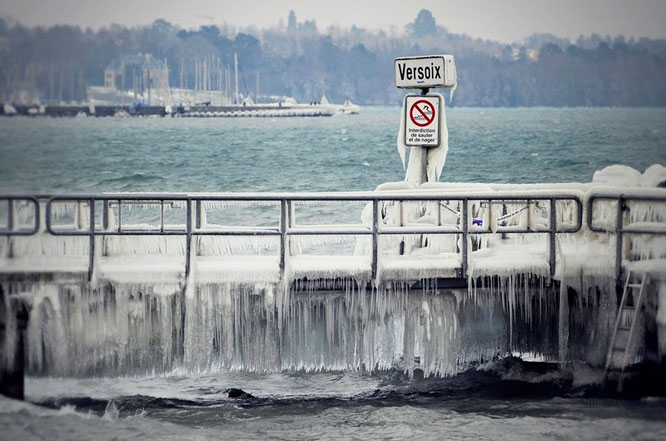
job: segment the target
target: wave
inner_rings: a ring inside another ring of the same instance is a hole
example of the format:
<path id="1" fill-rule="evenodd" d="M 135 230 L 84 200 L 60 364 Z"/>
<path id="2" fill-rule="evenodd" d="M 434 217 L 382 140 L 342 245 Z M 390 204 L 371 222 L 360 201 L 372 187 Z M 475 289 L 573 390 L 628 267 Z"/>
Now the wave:
<path id="1" fill-rule="evenodd" d="M 166 181 L 167 179 L 162 176 L 153 174 L 146 174 L 141 172 L 137 172 L 129 175 L 120 176 L 112 178 L 104 179 L 99 181 L 98 185 L 114 184 L 119 183 L 134 184 L 147 182 Z"/>
<path id="2" fill-rule="evenodd" d="M 666 396 L 666 386 L 663 381 L 663 369 L 657 366 L 638 366 L 625 381 L 625 390 L 621 395 L 616 388 L 617 383 L 611 379 L 604 383 L 604 370 L 577 363 L 569 363 L 562 365 L 556 363 L 525 361 L 515 356 L 479 364 L 457 375 L 446 378 L 419 378 L 418 371 L 411 379 L 402 371 L 395 370 L 367 374 L 367 380 L 376 382 L 377 388 L 349 396 L 337 395 L 307 395 L 308 387 L 302 389 L 306 393 L 275 395 L 274 390 L 252 391 L 253 395 L 243 394 L 243 390 L 212 386 L 198 388 L 196 397 L 159 397 L 144 395 L 119 396 L 108 399 L 98 399 L 87 397 L 40 398 L 35 404 L 52 409 L 74 408 L 78 411 L 103 416 L 108 413 L 109 403 L 113 402 L 120 416 L 134 416 L 142 412 L 152 413 L 170 411 L 187 414 L 204 412 L 211 409 L 239 409 L 314 406 L 324 408 L 354 405 L 360 406 L 371 405 L 420 405 L 446 402 L 454 403 L 474 401 L 473 409 L 480 410 L 488 400 L 544 400 L 556 398 L 597 399 L 607 400 L 628 399 L 638 399 L 645 397 Z M 289 381 L 304 383 L 316 381 L 319 374 L 300 375 L 296 373 L 288 376 Z M 666 402 L 652 397 L 650 402 L 666 409 Z"/>

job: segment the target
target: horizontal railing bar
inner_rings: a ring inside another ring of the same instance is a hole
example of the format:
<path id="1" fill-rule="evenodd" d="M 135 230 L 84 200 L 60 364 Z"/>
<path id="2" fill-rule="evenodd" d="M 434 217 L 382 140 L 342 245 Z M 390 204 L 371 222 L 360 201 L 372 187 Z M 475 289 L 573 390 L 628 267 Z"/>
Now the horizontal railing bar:
<path id="1" fill-rule="evenodd" d="M 462 234 L 463 230 L 456 227 L 452 228 L 438 227 L 434 227 L 426 225 L 422 227 L 416 227 L 412 226 L 402 227 L 397 226 L 393 227 L 384 227 L 380 226 L 378 230 L 380 234 L 394 235 L 407 234 Z"/>
<path id="2" fill-rule="evenodd" d="M 186 230 L 168 230 L 160 231 L 159 229 L 153 230 L 126 230 L 124 229 L 120 231 L 113 231 L 95 230 L 94 235 L 97 236 L 125 236 L 123 235 L 132 236 L 180 236 L 188 234 Z M 90 236 L 92 233 L 88 230 L 63 230 L 55 228 L 51 225 L 49 225 L 49 233 L 55 236 Z"/>
<path id="3" fill-rule="evenodd" d="M 191 234 L 194 235 L 205 236 L 203 235 L 218 236 L 279 236 L 281 231 L 277 230 L 214 230 L 210 231 L 206 230 L 193 230 Z"/>
<path id="4" fill-rule="evenodd" d="M 40 199 L 38 196 L 30 195 L 21 195 L 18 194 L 14 195 L 0 195 L 0 201 L 3 200 L 10 200 L 14 201 L 19 200 L 29 201 L 32 202 L 37 201 Z"/>
<path id="5" fill-rule="evenodd" d="M 30 236 L 35 235 L 38 231 L 38 229 L 33 228 L 29 230 L 25 229 L 13 230 L 0 230 L 0 236 Z"/>
<path id="6" fill-rule="evenodd" d="M 36 234 L 38 230 L 35 230 L 34 228 L 30 230 L 22 230 L 24 229 L 16 230 L 0 230 L 0 236 L 31 236 Z"/>
<path id="7" fill-rule="evenodd" d="M 635 229 L 630 228 L 623 228 L 620 230 L 622 233 L 635 234 L 666 234 L 666 228 L 658 230 Z"/>
<path id="8" fill-rule="evenodd" d="M 141 202 L 152 202 L 159 203 L 162 199 L 165 202 L 194 200 L 186 195 L 158 194 L 145 195 L 123 194 L 116 195 L 96 194 L 87 195 L 83 194 L 70 194 L 68 195 L 56 195 L 48 198 L 48 202 L 68 202 L 89 201 L 92 199 L 99 201 L 110 201 L 125 203 L 131 203 L 132 201 Z"/>
<path id="9" fill-rule="evenodd" d="M 164 201 L 151 199 L 144 200 L 144 199 L 139 200 L 129 199 L 120 199 L 120 204 L 118 199 L 110 199 L 94 197 L 93 200 L 104 202 L 108 202 L 109 206 L 128 205 L 161 205 L 174 207 L 174 202 L 180 202 L 184 200 L 165 199 Z M 65 202 L 73 203 L 78 202 L 86 204 L 92 199 L 90 198 L 74 199 L 48 198 L 56 202 L 67 203 Z"/>
<path id="10" fill-rule="evenodd" d="M 463 234 L 463 229 L 422 228 L 418 229 L 403 227 L 379 227 L 378 234 L 393 235 L 439 234 L 444 235 Z M 188 234 L 186 230 L 163 230 L 124 230 L 118 231 L 95 230 L 94 236 L 180 236 Z M 276 230 L 193 230 L 190 234 L 201 236 L 280 236 L 280 232 Z M 306 230 L 297 228 L 288 230 L 287 235 L 369 235 L 373 233 L 370 229 L 346 230 L 326 230 L 310 229 Z M 497 229 L 496 231 L 486 230 L 468 230 L 467 234 L 471 235 L 509 233 L 522 234 L 547 234 L 550 230 L 519 230 Z M 48 231 L 55 236 L 91 236 L 90 230 L 61 230 L 52 228 Z M 666 230 L 652 232 L 647 230 L 635 230 L 636 233 L 657 234 L 664 234 Z M 578 230 L 556 230 L 556 233 L 572 233 Z"/>
<path id="11" fill-rule="evenodd" d="M 586 221 L 588 229 L 593 232 L 602 233 L 653 234 L 666 234 L 666 230 L 658 229 L 647 229 L 632 227 L 630 223 L 628 227 L 621 226 L 619 229 L 616 224 L 613 228 L 594 225 L 594 219 L 593 215 L 594 209 L 594 202 L 597 200 L 606 200 L 626 202 L 639 201 L 657 201 L 666 202 L 666 195 L 629 195 L 621 193 L 617 194 L 603 193 L 599 194 L 594 194 L 589 197 L 587 201 L 587 217 Z M 618 210 L 623 211 L 623 207 L 618 207 Z"/>
<path id="12" fill-rule="evenodd" d="M 81 201 L 93 199 L 103 201 L 154 201 L 158 200 L 171 201 L 258 201 L 279 201 L 284 199 L 294 201 L 398 201 L 434 201 L 443 200 L 460 201 L 464 200 L 473 201 L 500 201 L 510 203 L 517 201 L 563 200 L 580 201 L 578 195 L 569 195 L 542 193 L 519 193 L 499 191 L 493 194 L 481 193 L 445 193 L 391 192 L 309 193 L 240 193 L 199 195 L 152 194 L 82 194 L 56 195 L 48 198 L 53 201 Z"/>
<path id="13" fill-rule="evenodd" d="M 621 196 L 623 200 L 650 201 L 662 201 L 666 202 L 666 190 L 664 195 L 657 195 L 653 194 L 643 195 L 634 195 L 621 193 L 621 194 L 602 193 L 590 195 L 588 199 L 588 205 L 592 201 L 596 199 L 611 200 L 616 200 Z M 655 189 L 650 188 L 651 190 Z"/>
<path id="14" fill-rule="evenodd" d="M 550 199 L 551 198 L 542 198 L 538 197 L 534 198 L 522 198 L 517 200 L 515 199 L 507 199 L 505 196 L 501 199 L 480 200 L 482 207 L 484 204 L 487 205 L 489 201 L 493 204 L 514 204 L 518 202 L 524 202 L 529 205 L 535 205 L 536 203 Z M 475 198 L 471 198 L 467 200 L 476 200 Z M 569 199 L 568 197 L 564 199 Z"/>
<path id="15" fill-rule="evenodd" d="M 294 229 L 289 229 L 286 234 L 295 236 L 304 235 L 371 235 L 373 234 L 371 229 L 335 230 L 318 230 L 314 229 L 310 230 Z"/>
<path id="16" fill-rule="evenodd" d="M 160 205 L 169 206 L 173 208 L 176 201 L 170 200 L 144 200 L 140 201 L 128 200 L 121 200 L 120 204 L 127 205 Z M 108 201 L 110 206 L 119 205 L 117 199 Z"/>
<path id="17" fill-rule="evenodd" d="M 125 235 L 132 236 L 182 236 L 187 234 L 187 230 L 168 230 L 160 231 L 159 229 L 155 230 L 124 230 L 118 231 L 113 231 L 95 230 L 94 236 L 121 236 Z M 216 230 L 212 231 L 200 230 L 192 230 L 191 235 L 198 235 L 223 236 L 245 236 L 256 235 L 271 236 L 280 235 L 280 231 L 270 230 Z M 49 232 L 55 236 L 91 236 L 90 230 L 61 230 L 52 228 Z M 348 234 L 346 233 L 338 233 L 337 231 L 333 234 Z M 322 232 L 316 234 L 326 234 L 328 233 Z"/>

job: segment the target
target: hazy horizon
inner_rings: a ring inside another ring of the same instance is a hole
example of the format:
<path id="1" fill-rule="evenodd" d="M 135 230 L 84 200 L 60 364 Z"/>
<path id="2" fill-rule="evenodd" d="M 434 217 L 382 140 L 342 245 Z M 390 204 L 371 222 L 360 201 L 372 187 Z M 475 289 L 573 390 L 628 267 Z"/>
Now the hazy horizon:
<path id="1" fill-rule="evenodd" d="M 628 9 L 626 3 L 619 0 L 588 0 L 583 3 L 575 0 L 550 1 L 546 0 L 513 0 L 502 2 L 491 0 L 473 0 L 464 4 L 457 3 L 449 4 L 434 0 L 403 2 L 393 0 L 364 2 L 341 0 L 334 3 L 298 0 L 286 1 L 195 0 L 188 3 L 186 10 L 180 2 L 116 0 L 112 3 L 100 4 L 82 0 L 52 0 L 45 4 L 39 0 L 0 0 L 0 15 L 14 19 L 26 26 L 47 26 L 66 24 L 97 29 L 114 24 L 132 26 L 149 24 L 158 19 L 163 19 L 187 29 L 212 24 L 264 28 L 286 23 L 289 11 L 294 10 L 299 21 L 315 19 L 319 30 L 325 32 L 329 26 L 349 27 L 353 25 L 365 28 L 390 32 L 402 31 L 405 25 L 413 20 L 420 9 L 429 9 L 439 24 L 453 32 L 506 43 L 517 42 L 534 33 L 550 33 L 574 41 L 580 34 L 621 35 L 629 37 L 666 38 L 666 28 L 662 25 L 666 17 L 666 2 L 659 0 L 639 0 Z"/>

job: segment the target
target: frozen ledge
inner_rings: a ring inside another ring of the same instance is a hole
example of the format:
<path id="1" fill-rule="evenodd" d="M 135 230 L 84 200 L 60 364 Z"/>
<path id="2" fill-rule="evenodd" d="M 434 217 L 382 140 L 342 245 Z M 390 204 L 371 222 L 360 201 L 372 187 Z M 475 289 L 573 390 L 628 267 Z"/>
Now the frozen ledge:
<path id="1" fill-rule="evenodd" d="M 530 274 L 544 277 L 548 277 L 550 269 L 545 243 L 532 243 L 528 244 L 503 244 L 475 251 L 470 254 L 468 276 L 472 278 L 487 276 L 508 276 L 514 274 Z"/>
<path id="2" fill-rule="evenodd" d="M 666 281 L 666 258 L 661 258 L 659 259 L 654 259 L 626 262 L 628 261 L 622 262 L 625 269 L 637 274 L 646 274 L 651 278 Z"/>
<path id="3" fill-rule="evenodd" d="M 288 257 L 288 265 L 289 277 L 291 280 L 306 279 L 310 280 L 321 279 L 337 279 L 346 278 L 360 280 L 370 280 L 372 271 L 370 258 L 366 256 L 348 256 L 344 255 L 330 256 L 314 256 L 302 255 Z"/>
<path id="4" fill-rule="evenodd" d="M 461 267 L 460 255 L 453 253 L 445 253 L 438 255 L 409 256 L 383 256 L 381 260 L 381 280 L 415 280 L 445 278 L 454 278 L 458 277 L 458 272 Z"/>

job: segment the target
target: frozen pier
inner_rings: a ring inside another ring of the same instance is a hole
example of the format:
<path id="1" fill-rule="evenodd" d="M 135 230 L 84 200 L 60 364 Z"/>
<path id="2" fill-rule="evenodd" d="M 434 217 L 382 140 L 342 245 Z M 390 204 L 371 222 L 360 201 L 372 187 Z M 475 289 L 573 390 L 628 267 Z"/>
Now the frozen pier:
<path id="1" fill-rule="evenodd" d="M 386 280 L 460 279 L 527 274 L 559 280 L 579 273 L 620 279 L 627 268 L 657 270 L 666 250 L 666 189 L 594 187 L 590 184 L 526 185 L 425 184 L 417 189 L 350 193 L 122 194 L 37 196 L 17 195 L 0 197 L 5 206 L 1 273 L 11 278 L 66 274 L 90 280 L 94 277 L 122 279 L 138 269 L 144 278 L 163 277 L 184 282 L 196 266 L 196 276 L 216 280 L 307 280 L 351 278 L 376 284 Z M 339 243 L 352 243 L 348 253 L 341 253 Z M 228 216 L 234 224 L 217 222 Z M 354 217 L 362 222 L 349 223 Z M 314 247 L 320 252 L 305 251 Z"/>
<path id="2" fill-rule="evenodd" d="M 508 353 L 529 353 L 560 361 L 576 360 L 622 368 L 638 360 L 661 360 L 666 354 L 666 243 L 666 189 L 576 184 L 531 185 L 426 183 L 420 186 L 403 182 L 384 184 L 377 191 L 352 193 L 122 194 L 8 195 L 0 197 L 1 244 L 0 295 L 4 309 L 4 367 L 16 360 L 16 335 L 21 335 L 18 303 L 28 306 L 30 318 L 25 331 L 27 371 L 57 375 L 103 375 L 149 372 L 228 370 L 273 371 L 285 369 L 420 369 L 427 375 L 457 373 L 473 362 Z"/>

